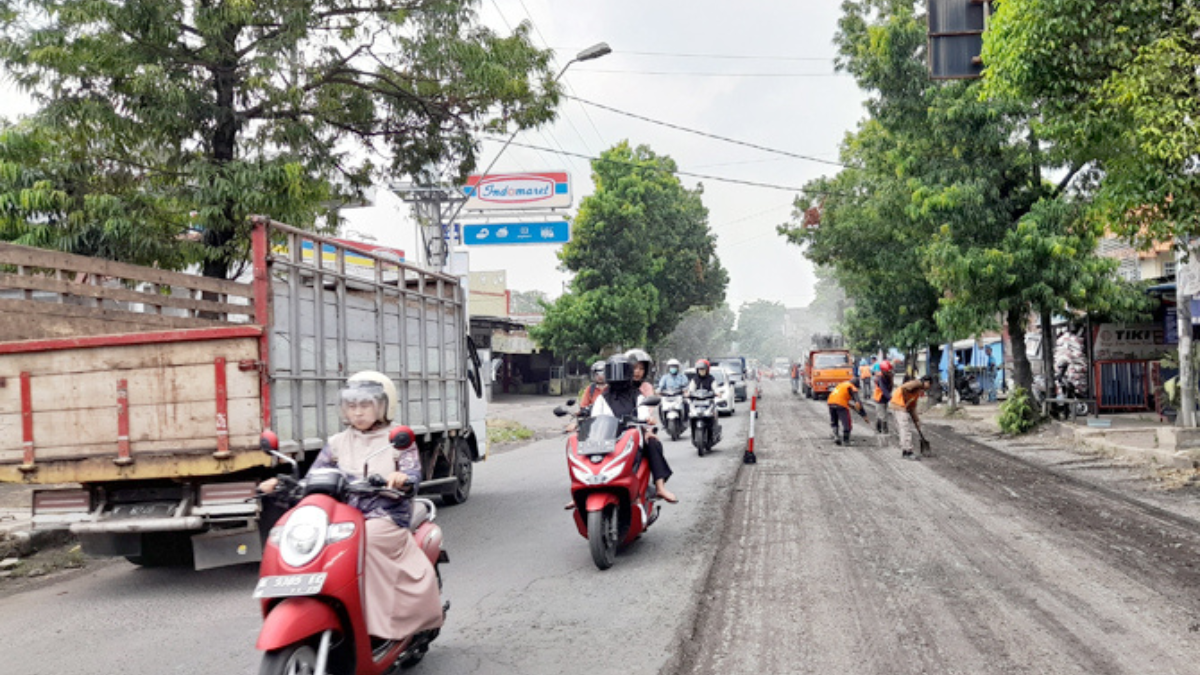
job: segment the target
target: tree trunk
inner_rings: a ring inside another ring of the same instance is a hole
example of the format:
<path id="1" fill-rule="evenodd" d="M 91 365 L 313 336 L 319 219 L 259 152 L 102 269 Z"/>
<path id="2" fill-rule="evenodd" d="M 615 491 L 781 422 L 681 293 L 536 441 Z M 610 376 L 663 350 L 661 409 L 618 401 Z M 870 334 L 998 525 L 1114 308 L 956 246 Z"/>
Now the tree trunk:
<path id="1" fill-rule="evenodd" d="M 1052 322 L 1052 311 L 1047 306 L 1040 309 L 1043 362 L 1043 368 L 1046 396 L 1047 400 L 1056 396 L 1055 368 L 1054 349 L 1055 345 Z"/>
<path id="2" fill-rule="evenodd" d="M 950 411 L 957 408 L 956 394 L 956 385 L 958 377 L 957 368 L 957 356 L 953 346 L 953 341 L 947 344 L 947 376 L 948 390 L 947 394 Z"/>
<path id="3" fill-rule="evenodd" d="M 1013 388 L 1022 388 L 1029 392 L 1032 386 L 1033 376 L 1025 344 L 1027 315 L 1025 308 L 1015 308 L 1009 310 L 1006 318 L 1010 342 L 1010 349 L 1013 366 Z"/>

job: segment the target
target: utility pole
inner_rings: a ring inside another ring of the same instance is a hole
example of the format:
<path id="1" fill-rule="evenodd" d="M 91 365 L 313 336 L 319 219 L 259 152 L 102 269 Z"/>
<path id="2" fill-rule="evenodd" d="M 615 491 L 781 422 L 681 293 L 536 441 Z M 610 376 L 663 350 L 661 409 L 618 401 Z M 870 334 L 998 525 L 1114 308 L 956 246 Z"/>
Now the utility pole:
<path id="1" fill-rule="evenodd" d="M 1192 355 L 1193 348 L 1191 302 L 1193 296 L 1190 288 L 1185 289 L 1183 283 L 1185 275 L 1180 272 L 1189 261 L 1192 254 L 1190 243 L 1186 237 L 1178 237 L 1176 241 L 1176 286 L 1178 333 L 1178 349 L 1180 372 L 1179 376 L 1180 398 L 1179 422 L 1185 428 L 1192 428 L 1196 426 L 1195 408 L 1196 404 L 1196 375 L 1193 368 Z"/>

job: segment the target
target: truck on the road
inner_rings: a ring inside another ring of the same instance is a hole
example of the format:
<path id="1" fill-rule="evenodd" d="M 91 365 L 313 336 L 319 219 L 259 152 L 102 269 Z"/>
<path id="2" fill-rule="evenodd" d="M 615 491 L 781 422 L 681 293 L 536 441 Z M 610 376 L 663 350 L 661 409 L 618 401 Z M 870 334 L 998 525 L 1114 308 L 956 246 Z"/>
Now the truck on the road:
<path id="1" fill-rule="evenodd" d="M 273 515 L 255 499 L 256 483 L 278 471 L 260 448 L 260 434 L 269 428 L 279 435 L 281 450 L 306 466 L 340 427 L 337 397 L 342 382 L 357 371 L 376 370 L 391 377 L 398 387 L 399 420 L 416 431 L 424 475 L 420 490 L 453 505 L 469 498 L 474 463 L 487 455 L 479 361 L 469 337 L 464 290 L 457 278 L 413 266 L 263 218 L 254 219 L 252 234 L 252 278 L 241 283 L 8 244 L 0 248 L 0 481 L 47 485 L 33 493 L 33 520 L 35 529 L 70 528 L 90 554 L 123 556 L 144 565 L 191 562 L 198 569 L 257 560 Z"/>
<path id="2" fill-rule="evenodd" d="M 825 398 L 833 388 L 842 382 L 851 380 L 853 376 L 853 368 L 850 351 L 842 349 L 814 349 L 807 354 L 803 370 L 803 392 L 806 398 Z"/>

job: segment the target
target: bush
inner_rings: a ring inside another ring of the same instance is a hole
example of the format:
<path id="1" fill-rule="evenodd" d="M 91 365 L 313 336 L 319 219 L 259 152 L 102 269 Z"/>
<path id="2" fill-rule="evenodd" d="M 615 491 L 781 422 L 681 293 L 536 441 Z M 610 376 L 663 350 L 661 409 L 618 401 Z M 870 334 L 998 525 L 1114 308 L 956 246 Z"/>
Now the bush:
<path id="1" fill-rule="evenodd" d="M 1016 388 L 1000 406 L 999 426 L 1003 432 L 1013 435 L 1026 433 L 1038 425 L 1040 421 L 1040 415 L 1028 391 L 1023 388 Z"/>

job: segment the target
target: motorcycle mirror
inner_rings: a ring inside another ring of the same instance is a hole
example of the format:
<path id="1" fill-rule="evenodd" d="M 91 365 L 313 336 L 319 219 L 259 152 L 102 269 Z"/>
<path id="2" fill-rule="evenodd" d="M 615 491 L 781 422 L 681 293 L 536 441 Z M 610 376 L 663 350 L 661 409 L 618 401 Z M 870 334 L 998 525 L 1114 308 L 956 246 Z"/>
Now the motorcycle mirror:
<path id="1" fill-rule="evenodd" d="M 566 402 L 566 406 L 569 407 L 575 405 L 576 401 L 576 400 L 572 398 L 573 399 L 568 399 Z"/>
<path id="2" fill-rule="evenodd" d="M 383 446 L 368 454 L 364 460 L 362 476 L 369 476 L 369 461 L 382 452 L 392 449 L 387 446 Z M 406 427 L 398 427 L 397 430 L 392 432 L 393 436 L 398 431 L 403 431 Z M 411 437 L 409 441 L 411 444 Z M 407 447 L 407 443 L 406 445 L 403 447 Z"/>
<path id="3" fill-rule="evenodd" d="M 567 415 L 568 411 L 562 406 L 558 406 L 553 409 L 553 412 L 556 416 L 561 417 Z"/>

